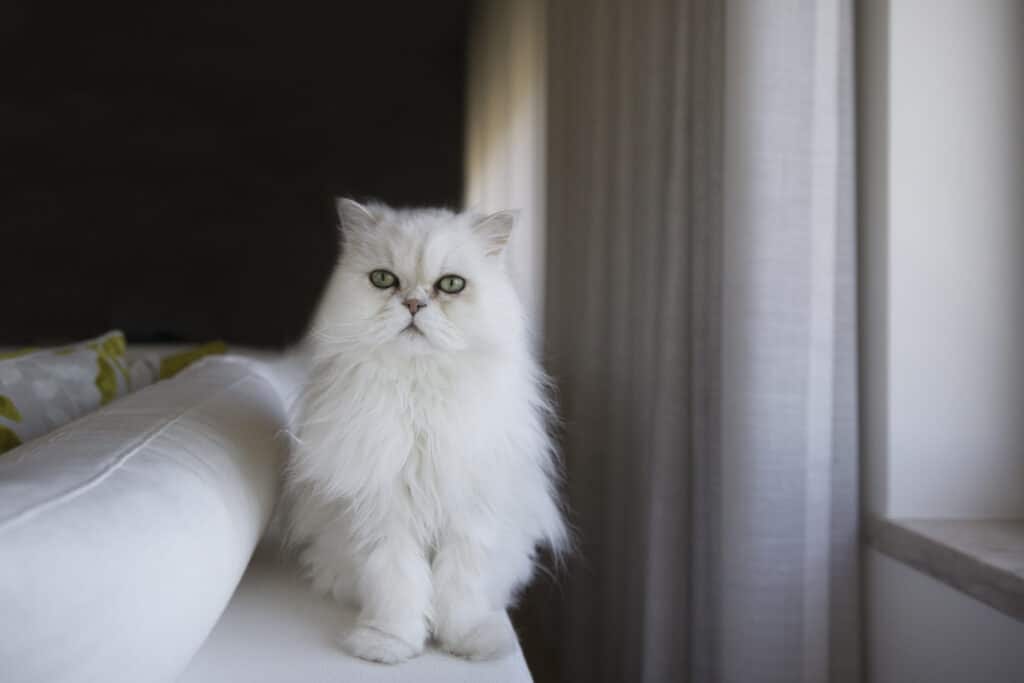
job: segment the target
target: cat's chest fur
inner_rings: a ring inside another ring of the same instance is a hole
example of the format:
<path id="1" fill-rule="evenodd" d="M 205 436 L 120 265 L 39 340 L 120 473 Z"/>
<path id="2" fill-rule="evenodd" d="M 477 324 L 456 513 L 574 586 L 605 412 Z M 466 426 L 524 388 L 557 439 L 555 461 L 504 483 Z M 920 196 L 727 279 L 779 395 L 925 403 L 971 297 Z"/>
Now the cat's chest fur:
<path id="1" fill-rule="evenodd" d="M 442 520 L 450 511 L 450 507 L 472 505 L 480 478 L 490 478 L 509 464 L 499 456 L 508 426 L 502 419 L 503 408 L 511 399 L 500 370 L 472 365 L 454 368 L 422 363 L 391 365 L 368 362 L 352 368 L 346 382 L 339 386 L 335 402 L 337 410 L 336 475 L 359 487 L 350 493 L 356 496 L 375 495 L 395 497 L 411 506 L 410 514 L 422 518 Z"/>
<path id="2" fill-rule="evenodd" d="M 389 454 L 380 464 L 377 494 L 391 498 L 391 510 L 404 519 L 404 523 L 416 529 L 424 543 L 430 543 L 449 526 L 449 519 L 474 515 L 489 503 L 484 497 L 482 482 L 490 480 L 508 464 L 495 459 L 503 435 L 501 426 L 493 424 L 493 411 L 499 407 L 500 380 L 492 372 L 463 368 L 453 371 L 424 364 L 417 367 L 399 367 L 390 373 L 378 374 L 379 390 L 394 394 L 394 400 L 387 402 L 387 417 L 382 423 L 369 416 L 356 427 L 364 431 L 367 439 L 381 444 L 381 452 Z M 386 422 L 390 435 L 380 432 Z"/>

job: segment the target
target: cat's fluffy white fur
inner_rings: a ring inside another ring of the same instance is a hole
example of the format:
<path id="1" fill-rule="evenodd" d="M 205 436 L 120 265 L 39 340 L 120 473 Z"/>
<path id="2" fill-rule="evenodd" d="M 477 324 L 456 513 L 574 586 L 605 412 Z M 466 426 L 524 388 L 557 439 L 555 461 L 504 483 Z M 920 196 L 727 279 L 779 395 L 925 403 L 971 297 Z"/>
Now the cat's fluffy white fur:
<path id="1" fill-rule="evenodd" d="M 545 377 L 531 353 L 524 312 L 501 260 L 516 216 L 511 211 L 485 216 L 441 210 L 397 210 L 381 205 L 339 200 L 343 252 L 318 311 L 309 340 L 315 359 L 311 382 L 301 401 L 296 426 L 297 444 L 286 472 L 288 538 L 302 548 L 301 561 L 317 587 L 360 608 L 355 628 L 342 636 L 342 646 L 357 657 L 395 663 L 420 653 L 430 635 L 447 651 L 470 658 L 491 658 L 509 653 L 517 642 L 504 612 L 517 591 L 531 576 L 538 545 L 562 550 L 567 537 L 555 492 L 555 458 L 548 430 L 550 408 L 545 395 Z M 447 295 L 436 287 L 440 277 L 452 274 L 465 278 L 465 290 Z M 397 275 L 398 286 L 383 290 L 371 284 L 370 273 L 380 268 Z M 413 315 L 406 303 L 411 299 L 427 303 Z"/>

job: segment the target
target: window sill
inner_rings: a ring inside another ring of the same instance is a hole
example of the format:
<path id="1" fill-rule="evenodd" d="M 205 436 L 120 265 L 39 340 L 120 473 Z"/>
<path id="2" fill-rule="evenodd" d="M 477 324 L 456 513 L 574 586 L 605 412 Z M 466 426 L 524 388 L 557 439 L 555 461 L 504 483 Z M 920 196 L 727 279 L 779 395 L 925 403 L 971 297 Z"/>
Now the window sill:
<path id="1" fill-rule="evenodd" d="M 869 544 L 879 551 L 981 601 L 986 604 L 1018 620 L 1024 621 L 1024 520 L 948 520 L 872 519 L 867 526 Z"/>

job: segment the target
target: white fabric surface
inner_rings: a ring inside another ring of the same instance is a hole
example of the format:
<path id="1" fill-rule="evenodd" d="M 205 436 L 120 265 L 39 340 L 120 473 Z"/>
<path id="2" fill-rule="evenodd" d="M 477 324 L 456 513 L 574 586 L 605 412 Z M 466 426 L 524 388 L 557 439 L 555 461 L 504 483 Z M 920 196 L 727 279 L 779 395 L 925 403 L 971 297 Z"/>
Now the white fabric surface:
<path id="1" fill-rule="evenodd" d="M 276 553 L 260 547 L 226 612 L 178 683 L 223 683 L 230 682 L 261 683 L 388 683 L 524 683 L 532 680 L 521 652 L 493 662 L 471 662 L 455 658 L 432 649 L 419 657 L 397 666 L 368 663 L 346 655 L 335 644 L 336 637 L 352 626 L 355 614 L 332 601 L 312 592 L 293 567 L 278 560 Z"/>
<path id="2" fill-rule="evenodd" d="M 273 507 L 286 415 L 278 388 L 288 383 L 264 364 L 238 358 L 211 358 L 171 379 L 151 386 L 0 458 L 0 679 L 6 682 L 117 681 L 171 681 L 183 670 L 215 624 L 240 579 Z"/>

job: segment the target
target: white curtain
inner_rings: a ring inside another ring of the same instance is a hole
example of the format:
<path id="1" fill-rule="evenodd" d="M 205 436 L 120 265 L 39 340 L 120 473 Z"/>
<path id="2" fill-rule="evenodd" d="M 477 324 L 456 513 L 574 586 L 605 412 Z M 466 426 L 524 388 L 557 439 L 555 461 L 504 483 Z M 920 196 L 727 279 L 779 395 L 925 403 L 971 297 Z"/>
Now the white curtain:
<path id="1" fill-rule="evenodd" d="M 538 589 L 528 598 L 523 636 L 537 680 L 598 681 L 860 681 L 859 616 L 853 105 L 853 9 L 851 0 L 561 0 L 548 4 L 546 352 L 561 395 L 568 500 L 578 529 L 579 552 L 556 588 Z"/>
<path id="2" fill-rule="evenodd" d="M 469 49 L 465 170 L 465 205 L 483 213 L 513 208 L 518 209 L 520 213 L 508 256 L 510 272 L 538 335 L 543 321 L 544 259 L 544 220 L 546 208 L 545 157 L 546 137 L 546 58 L 545 32 L 546 6 L 544 0 L 479 0 L 473 17 Z"/>

